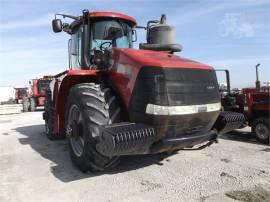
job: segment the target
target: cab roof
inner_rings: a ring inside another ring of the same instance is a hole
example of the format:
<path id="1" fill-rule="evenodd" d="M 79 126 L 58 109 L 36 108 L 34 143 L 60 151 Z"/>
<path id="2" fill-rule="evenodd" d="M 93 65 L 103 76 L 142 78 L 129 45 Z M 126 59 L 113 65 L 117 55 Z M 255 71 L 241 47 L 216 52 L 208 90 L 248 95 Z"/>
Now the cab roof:
<path id="1" fill-rule="evenodd" d="M 125 20 L 131 23 L 133 26 L 136 25 L 136 21 L 135 18 L 132 17 L 127 15 L 115 12 L 90 12 L 89 15 L 89 17 L 94 18 L 102 18 L 106 17 L 113 18 L 117 18 Z"/>

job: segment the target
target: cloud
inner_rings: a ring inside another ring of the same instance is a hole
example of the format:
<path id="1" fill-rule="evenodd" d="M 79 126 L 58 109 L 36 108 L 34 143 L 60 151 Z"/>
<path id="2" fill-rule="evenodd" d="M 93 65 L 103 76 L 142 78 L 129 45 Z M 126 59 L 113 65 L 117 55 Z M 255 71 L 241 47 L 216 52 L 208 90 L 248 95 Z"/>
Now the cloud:
<path id="1" fill-rule="evenodd" d="M 6 30 L 22 28 L 37 27 L 47 26 L 51 24 L 51 19 L 53 19 L 54 14 L 49 14 L 42 16 L 38 18 L 23 20 L 14 21 L 2 23 L 0 25 L 0 30 Z"/>
<path id="2" fill-rule="evenodd" d="M 249 38 L 254 36 L 255 34 L 255 30 L 251 24 L 247 21 L 245 19 L 242 13 L 227 13 L 222 21 L 220 22 L 219 27 L 219 32 L 222 37 L 229 37 L 231 36 L 237 38 L 241 38 L 245 37 Z"/>
<path id="3" fill-rule="evenodd" d="M 252 7 L 259 6 L 265 6 L 270 5 L 270 1 L 268 0 L 256 0 L 258 1 L 251 0 L 240 0 L 236 1 L 233 0 L 229 1 L 219 2 L 215 4 L 212 3 L 214 2 L 209 1 L 210 3 L 201 4 L 201 3 L 192 5 L 191 7 L 183 7 L 183 10 L 180 10 L 170 17 L 170 18 L 174 20 L 172 21 L 175 26 L 180 26 L 188 23 L 195 22 L 196 20 L 200 21 L 201 17 L 226 10 L 232 9 Z M 249 29 L 246 25 L 243 29 Z"/>
<path id="4" fill-rule="evenodd" d="M 42 33 L 38 35 L 16 36 L 18 35 L 12 36 L 8 36 L 8 35 L 2 38 L 0 36 L 0 45 L 1 43 L 0 49 L 0 53 L 11 52 L 20 50 L 25 50 L 42 47 L 45 48 L 52 47 L 50 48 L 61 47 L 66 47 L 67 41 L 69 37 L 69 36 L 62 34 L 55 34 L 50 30 L 51 31 L 42 32 Z"/>
<path id="5" fill-rule="evenodd" d="M 248 63 L 248 66 L 254 65 L 254 66 L 258 63 L 264 64 L 269 64 L 270 62 L 270 57 L 268 56 L 256 56 L 258 57 L 252 56 L 254 57 L 245 57 L 239 58 L 223 59 L 217 60 L 207 61 L 207 64 L 210 64 L 216 67 L 237 67 L 241 66 L 246 68 Z"/>
<path id="6" fill-rule="evenodd" d="M 267 54 L 266 45 L 266 33 L 269 34 L 269 24 L 266 18 L 267 13 L 261 12 L 262 8 L 266 8 L 270 4 L 270 0 L 240 0 L 236 1 L 230 0 L 222 2 L 214 1 L 184 1 L 181 3 L 177 0 L 168 1 L 165 6 L 164 2 L 160 0 L 154 1 L 145 1 L 141 0 L 138 7 L 138 1 L 133 0 L 127 2 L 119 1 L 109 1 L 114 3 L 108 3 L 101 6 L 100 1 L 91 1 L 91 10 L 108 10 L 122 12 L 137 17 L 138 22 L 141 24 L 147 20 L 159 15 L 158 13 L 168 13 L 168 22 L 178 28 L 186 29 L 186 35 L 179 35 L 179 42 L 184 36 L 187 44 L 191 43 L 193 45 L 187 47 L 183 54 L 190 53 L 192 57 L 210 60 L 214 58 L 223 58 L 220 60 L 214 60 L 207 62 L 217 67 L 228 67 L 239 69 L 240 74 L 231 73 L 236 76 L 242 75 L 241 72 L 247 67 L 251 69 L 249 74 L 253 76 L 253 66 L 258 62 L 262 62 L 262 67 L 267 68 L 266 62 L 270 65 L 270 60 L 263 62 L 258 58 L 241 57 L 247 54 Z M 57 8 L 65 9 L 64 13 L 79 14 L 81 9 L 89 6 L 89 1 L 83 0 L 79 2 L 74 2 L 69 0 L 63 4 L 62 2 L 54 3 L 34 3 L 24 4 L 27 8 L 22 8 L 18 1 L 14 3 L 15 7 L 10 7 L 13 9 L 3 9 L 6 13 L 0 22 L 0 84 L 6 83 L 13 84 L 23 84 L 31 78 L 44 74 L 60 72 L 68 67 L 67 46 L 67 42 L 68 36 L 64 34 L 54 35 L 51 30 L 51 20 L 54 16 L 53 11 L 61 12 Z M 243 22 L 239 33 L 247 39 L 243 43 L 227 40 L 213 41 L 217 39 L 210 34 L 216 35 L 216 28 L 218 20 L 226 12 L 241 12 L 244 8 L 248 18 L 252 20 L 252 24 Z M 210 24 L 212 29 L 204 29 L 200 36 L 197 34 L 202 30 L 194 31 L 195 27 L 206 26 Z M 144 35 L 138 31 L 138 41 L 143 40 Z M 9 10 L 16 10 L 17 17 L 10 14 Z M 256 34 L 256 38 L 248 39 L 252 34 Z M 227 59 L 231 54 L 236 58 Z M 201 41 L 206 36 L 211 39 Z M 254 81 L 253 77 L 244 79 Z M 214 49 L 215 44 L 220 47 Z M 232 79 L 233 83 L 238 80 Z M 102 2 L 107 2 L 107 0 L 102 0 Z M 237 59 L 237 55 L 242 56 Z M 262 6 L 258 9 L 257 10 L 257 6 Z M 18 16 L 24 16 L 19 19 Z M 254 32 L 251 31 L 250 25 Z"/>
<path id="7" fill-rule="evenodd" d="M 25 83 L 29 79 L 33 77 L 40 76 L 42 75 L 41 72 L 47 72 L 47 74 L 55 74 L 64 70 L 68 68 L 68 59 L 67 52 L 66 48 L 34 48 L 32 49 L 18 50 L 16 51 L 4 52 L 0 54 L 0 75 L 5 75 L 7 77 L 1 76 L 0 85 L 4 84 L 6 82 L 11 83 Z"/>

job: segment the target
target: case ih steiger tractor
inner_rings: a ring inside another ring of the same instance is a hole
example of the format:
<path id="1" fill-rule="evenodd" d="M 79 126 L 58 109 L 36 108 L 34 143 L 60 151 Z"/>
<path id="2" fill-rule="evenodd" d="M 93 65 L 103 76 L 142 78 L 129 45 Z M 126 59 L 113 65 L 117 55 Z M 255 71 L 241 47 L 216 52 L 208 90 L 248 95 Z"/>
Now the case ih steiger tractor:
<path id="1" fill-rule="evenodd" d="M 239 92 L 231 92 L 230 87 L 230 76 L 228 70 L 215 70 L 218 71 L 225 71 L 226 75 L 227 89 L 223 96 L 221 96 L 221 103 L 224 110 L 242 113 L 244 114 L 247 122 L 251 129 L 254 136 L 258 141 L 264 144 L 270 144 L 270 134 L 270 87 L 261 87 L 260 82 L 258 76 L 258 69 L 259 63 L 256 66 L 256 87 L 250 88 L 244 88 Z"/>
<path id="2" fill-rule="evenodd" d="M 43 76 L 43 78 L 35 79 L 31 79 L 33 80 L 29 81 L 30 87 L 30 92 L 29 96 L 24 98 L 23 101 L 23 110 L 24 112 L 31 111 L 35 111 L 37 106 L 44 106 L 45 100 L 45 95 L 46 91 L 49 87 L 50 82 L 52 81 L 52 77 L 50 76 Z"/>
<path id="3" fill-rule="evenodd" d="M 243 115 L 231 112 L 225 113 L 220 112 L 220 99 L 216 74 L 212 67 L 177 56 L 173 53 L 181 51 L 181 46 L 174 41 L 175 34 L 174 27 L 167 25 L 165 15 L 162 15 L 161 20 L 152 20 L 148 22 L 146 27 L 137 26 L 134 18 L 123 14 L 110 12 L 89 12 L 84 10 L 82 16 L 77 17 L 63 14 L 57 14 L 52 22 L 54 33 L 63 31 L 72 36 L 69 42 L 69 69 L 55 76 L 50 85 L 51 90 L 47 91 L 44 117 L 47 136 L 51 139 L 67 137 L 69 145 L 71 157 L 75 165 L 82 171 L 99 171 L 110 168 L 116 165 L 120 155 L 150 154 L 173 151 L 203 143 L 207 146 L 216 141 L 219 134 L 238 128 L 243 122 Z M 139 49 L 133 49 L 133 42 L 136 38 L 136 28 L 146 29 L 146 43 L 141 43 Z M 71 24 L 63 23 L 57 16 L 67 17 L 74 20 Z"/>

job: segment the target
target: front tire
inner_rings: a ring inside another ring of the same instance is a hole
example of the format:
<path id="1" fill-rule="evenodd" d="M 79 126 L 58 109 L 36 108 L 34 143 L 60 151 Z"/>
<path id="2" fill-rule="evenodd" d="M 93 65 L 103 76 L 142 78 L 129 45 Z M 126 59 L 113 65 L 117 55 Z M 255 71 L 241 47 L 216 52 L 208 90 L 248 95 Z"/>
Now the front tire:
<path id="1" fill-rule="evenodd" d="M 270 120 L 267 118 L 263 117 L 255 119 L 252 123 L 252 131 L 258 141 L 264 144 L 269 144 L 269 138 L 270 134 L 269 125 Z"/>
<path id="2" fill-rule="evenodd" d="M 28 112 L 29 111 L 30 103 L 28 98 L 26 97 L 24 97 L 22 102 L 23 108 L 23 112 Z"/>
<path id="3" fill-rule="evenodd" d="M 36 102 L 34 98 L 30 98 L 30 111 L 33 112 L 36 110 Z"/>
<path id="4" fill-rule="evenodd" d="M 91 171 L 93 172 L 113 168 L 118 162 L 119 157 L 111 157 L 113 158 L 105 157 L 96 150 L 96 146 L 100 139 L 101 133 L 99 126 L 120 122 L 120 108 L 116 101 L 116 98 L 110 89 L 106 88 L 99 84 L 89 83 L 84 83 L 74 86 L 70 91 L 66 108 L 66 132 L 69 144 L 71 158 L 73 162 L 82 172 Z"/>
<path id="5" fill-rule="evenodd" d="M 53 133 L 54 112 L 52 99 L 51 96 L 51 91 L 46 91 L 45 100 L 44 112 L 45 116 L 44 115 L 45 125 L 45 131 L 47 138 L 51 140 L 55 140 L 56 138 L 56 137 Z"/>

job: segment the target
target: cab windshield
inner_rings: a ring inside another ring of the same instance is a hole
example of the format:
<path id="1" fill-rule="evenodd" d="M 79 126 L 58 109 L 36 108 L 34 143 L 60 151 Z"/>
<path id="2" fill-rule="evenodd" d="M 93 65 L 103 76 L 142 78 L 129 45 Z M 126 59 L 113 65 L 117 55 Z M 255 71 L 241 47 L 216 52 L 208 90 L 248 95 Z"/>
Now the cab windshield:
<path id="1" fill-rule="evenodd" d="M 123 21 L 119 20 L 110 20 L 112 19 L 108 20 L 97 21 L 92 24 L 92 32 L 91 49 L 94 50 L 98 50 L 102 51 L 106 49 L 107 48 L 113 47 L 124 48 L 132 48 L 132 29 L 130 25 Z"/>

